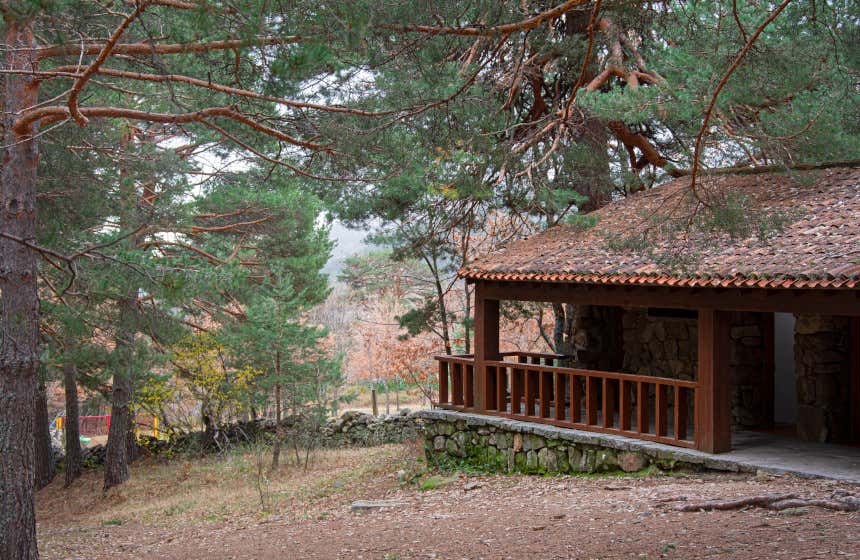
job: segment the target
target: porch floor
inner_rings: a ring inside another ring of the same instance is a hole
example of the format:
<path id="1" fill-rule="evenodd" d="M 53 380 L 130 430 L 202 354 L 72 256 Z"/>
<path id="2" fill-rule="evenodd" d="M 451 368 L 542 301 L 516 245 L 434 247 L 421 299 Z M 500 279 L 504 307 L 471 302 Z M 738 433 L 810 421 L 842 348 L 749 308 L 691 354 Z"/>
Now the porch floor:
<path id="1" fill-rule="evenodd" d="M 746 431 L 732 432 L 732 451 L 718 454 L 710 454 L 695 450 L 631 438 L 619 435 L 564 428 L 538 423 L 443 409 L 425 410 L 418 414 L 451 422 L 464 421 L 469 425 L 492 425 L 508 430 L 617 449 L 642 452 L 657 457 L 674 459 L 679 461 L 702 465 L 709 469 L 739 472 L 755 472 L 759 470 L 776 474 L 787 473 L 805 477 L 835 479 L 860 483 L 860 447 L 805 442 L 795 438 L 763 432 Z"/>
<path id="2" fill-rule="evenodd" d="M 860 447 L 806 442 L 795 438 L 762 432 L 741 431 L 732 434 L 732 451 L 717 455 L 721 459 L 753 465 L 770 472 L 786 472 L 799 475 L 846 480 L 860 483 Z"/>

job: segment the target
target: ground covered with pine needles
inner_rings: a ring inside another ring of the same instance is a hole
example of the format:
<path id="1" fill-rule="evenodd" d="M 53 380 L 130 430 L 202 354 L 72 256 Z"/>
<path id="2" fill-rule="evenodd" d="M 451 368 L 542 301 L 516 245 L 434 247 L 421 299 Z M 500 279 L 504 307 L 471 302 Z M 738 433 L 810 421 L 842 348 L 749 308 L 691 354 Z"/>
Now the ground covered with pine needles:
<path id="1" fill-rule="evenodd" d="M 787 477 L 710 474 L 556 477 L 493 475 L 433 470 L 424 464 L 417 444 L 364 449 L 326 450 L 313 454 L 306 467 L 294 460 L 275 473 L 268 473 L 268 455 L 256 449 L 237 450 L 225 456 L 157 462 L 145 459 L 135 464 L 130 482 L 102 496 L 100 471 L 89 471 L 69 489 L 63 489 L 61 477 L 37 495 L 41 555 L 47 559 L 167 558 L 171 559 L 288 558 L 350 559 L 465 558 L 635 558 L 646 559 L 669 558 L 817 559 L 860 558 L 860 513 L 834 511 L 817 507 L 799 507 L 777 512 L 753 506 L 727 511 L 680 511 L 678 505 L 780 493 L 823 500 L 840 493 L 860 494 L 860 486 L 835 482 Z M 355 500 L 395 500 L 399 505 L 358 513 L 351 506 Z"/>

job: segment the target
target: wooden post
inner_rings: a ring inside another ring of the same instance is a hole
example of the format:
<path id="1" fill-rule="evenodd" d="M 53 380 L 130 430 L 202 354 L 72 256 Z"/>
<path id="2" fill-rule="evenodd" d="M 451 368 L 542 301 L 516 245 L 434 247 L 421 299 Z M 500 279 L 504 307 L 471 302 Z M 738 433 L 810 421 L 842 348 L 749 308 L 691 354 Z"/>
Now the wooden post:
<path id="1" fill-rule="evenodd" d="M 499 352 L 499 301 L 485 298 L 482 293 L 482 284 L 477 282 L 475 292 L 474 340 L 475 354 L 475 409 L 479 411 L 488 411 L 487 404 L 494 400 L 494 395 L 491 396 L 488 392 L 489 387 L 485 362 L 502 359 Z"/>
<path id="2" fill-rule="evenodd" d="M 372 414 L 374 417 L 378 416 L 377 396 L 375 383 L 371 388 L 371 400 Z"/>
<path id="3" fill-rule="evenodd" d="M 850 320 L 850 341 L 849 345 L 850 359 L 850 389 L 851 395 L 850 399 L 851 415 L 851 437 L 853 442 L 860 442 L 860 317 L 852 317 Z"/>
<path id="4" fill-rule="evenodd" d="M 700 309 L 698 313 L 698 366 L 697 387 L 695 396 L 696 408 L 695 437 L 697 449 L 710 453 L 718 453 L 730 450 L 731 444 L 730 385 L 729 355 L 730 333 L 730 316 L 728 312 L 712 309 Z"/>

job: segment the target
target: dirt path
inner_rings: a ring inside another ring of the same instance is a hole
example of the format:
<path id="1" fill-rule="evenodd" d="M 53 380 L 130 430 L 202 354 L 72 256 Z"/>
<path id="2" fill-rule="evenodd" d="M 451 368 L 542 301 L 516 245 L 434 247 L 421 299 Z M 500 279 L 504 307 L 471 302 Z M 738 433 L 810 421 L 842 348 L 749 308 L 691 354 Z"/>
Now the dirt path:
<path id="1" fill-rule="evenodd" d="M 644 559 L 668 558 L 815 559 L 860 558 L 860 513 L 841 513 L 812 508 L 777 513 L 758 509 L 722 512 L 680 513 L 661 501 L 668 497 L 715 498 L 790 491 L 809 497 L 826 496 L 838 489 L 860 489 L 836 483 L 785 478 L 732 477 L 712 475 L 691 477 L 593 478 L 497 476 L 461 477 L 439 488 L 422 492 L 415 484 L 400 485 L 394 473 L 397 463 L 386 460 L 382 467 L 329 492 L 316 492 L 306 499 L 295 499 L 275 515 L 261 516 L 250 512 L 213 521 L 154 523 L 131 520 L 118 526 L 52 519 L 40 525 L 43 558 L 105 558 L 230 559 L 234 558 L 295 559 L 519 558 Z M 349 503 L 358 498 L 387 498 L 405 501 L 403 506 L 366 513 L 352 513 Z M 466 492 L 464 485 L 475 482 L 481 486 Z"/>

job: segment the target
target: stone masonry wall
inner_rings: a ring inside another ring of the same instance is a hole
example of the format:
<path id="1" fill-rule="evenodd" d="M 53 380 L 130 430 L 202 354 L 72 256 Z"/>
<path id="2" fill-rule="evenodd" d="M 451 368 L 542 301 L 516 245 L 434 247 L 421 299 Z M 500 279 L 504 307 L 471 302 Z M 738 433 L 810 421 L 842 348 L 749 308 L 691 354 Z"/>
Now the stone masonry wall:
<path id="1" fill-rule="evenodd" d="M 636 374 L 690 380 L 695 379 L 697 368 L 697 322 L 695 318 L 670 318 L 649 316 L 646 309 L 642 308 L 624 309 L 622 321 L 623 329 L 624 356 L 623 371 Z"/>
<path id="2" fill-rule="evenodd" d="M 349 411 L 319 427 L 318 433 L 303 435 L 313 438 L 317 445 L 328 448 L 345 447 L 364 447 L 413 441 L 417 440 L 423 432 L 423 423 L 417 412 L 403 409 L 397 413 L 375 417 L 366 413 Z M 151 454 L 194 452 L 214 452 L 219 449 L 203 440 L 204 432 L 193 432 L 181 435 L 173 440 L 166 440 L 143 436 L 139 440 Z M 224 441 L 236 445 L 270 438 L 276 433 L 276 423 L 272 420 L 259 419 L 254 421 L 237 423 L 218 427 Z M 91 467 L 103 465 L 107 448 L 103 445 L 96 445 L 83 450 L 84 466 Z M 287 417 L 281 422 L 289 433 L 296 417 Z M 61 448 L 54 447 L 55 461 L 63 462 L 64 453 Z"/>
<path id="3" fill-rule="evenodd" d="M 849 385 L 850 366 L 849 361 L 849 319 L 842 317 L 798 314 L 796 318 L 795 335 L 795 369 L 798 400 L 797 423 L 798 436 L 804 440 L 821 442 L 847 440 L 849 433 L 849 393 L 846 389 Z"/>
<path id="4" fill-rule="evenodd" d="M 513 472 L 531 474 L 557 474 L 636 472 L 651 468 L 666 470 L 697 470 L 710 469 L 734 471 L 751 469 L 736 462 L 722 461 L 719 456 L 615 436 L 565 429 L 541 424 L 441 410 L 426 410 L 418 413 L 424 423 L 424 448 L 430 465 L 466 465 L 497 472 Z"/>
<path id="5" fill-rule="evenodd" d="M 622 317 L 623 335 L 623 371 L 636 374 L 681 379 L 694 380 L 696 375 L 698 346 L 696 318 L 657 317 L 648 315 L 646 308 L 625 309 Z M 733 426 L 739 428 L 763 427 L 769 425 L 772 411 L 762 404 L 766 402 L 766 387 L 762 384 L 768 380 L 763 374 L 767 349 L 765 341 L 764 313 L 732 313 L 730 369 L 732 373 L 732 412 Z"/>
<path id="6" fill-rule="evenodd" d="M 772 356 L 768 357 L 766 353 L 774 351 L 765 339 L 765 320 L 769 317 L 764 313 L 736 312 L 732 314 L 730 333 L 731 407 L 733 428 L 768 428 L 772 426 L 773 420 L 772 398 L 773 388 L 765 385 L 774 383 L 772 375 L 766 375 L 765 368 L 772 367 Z"/>

